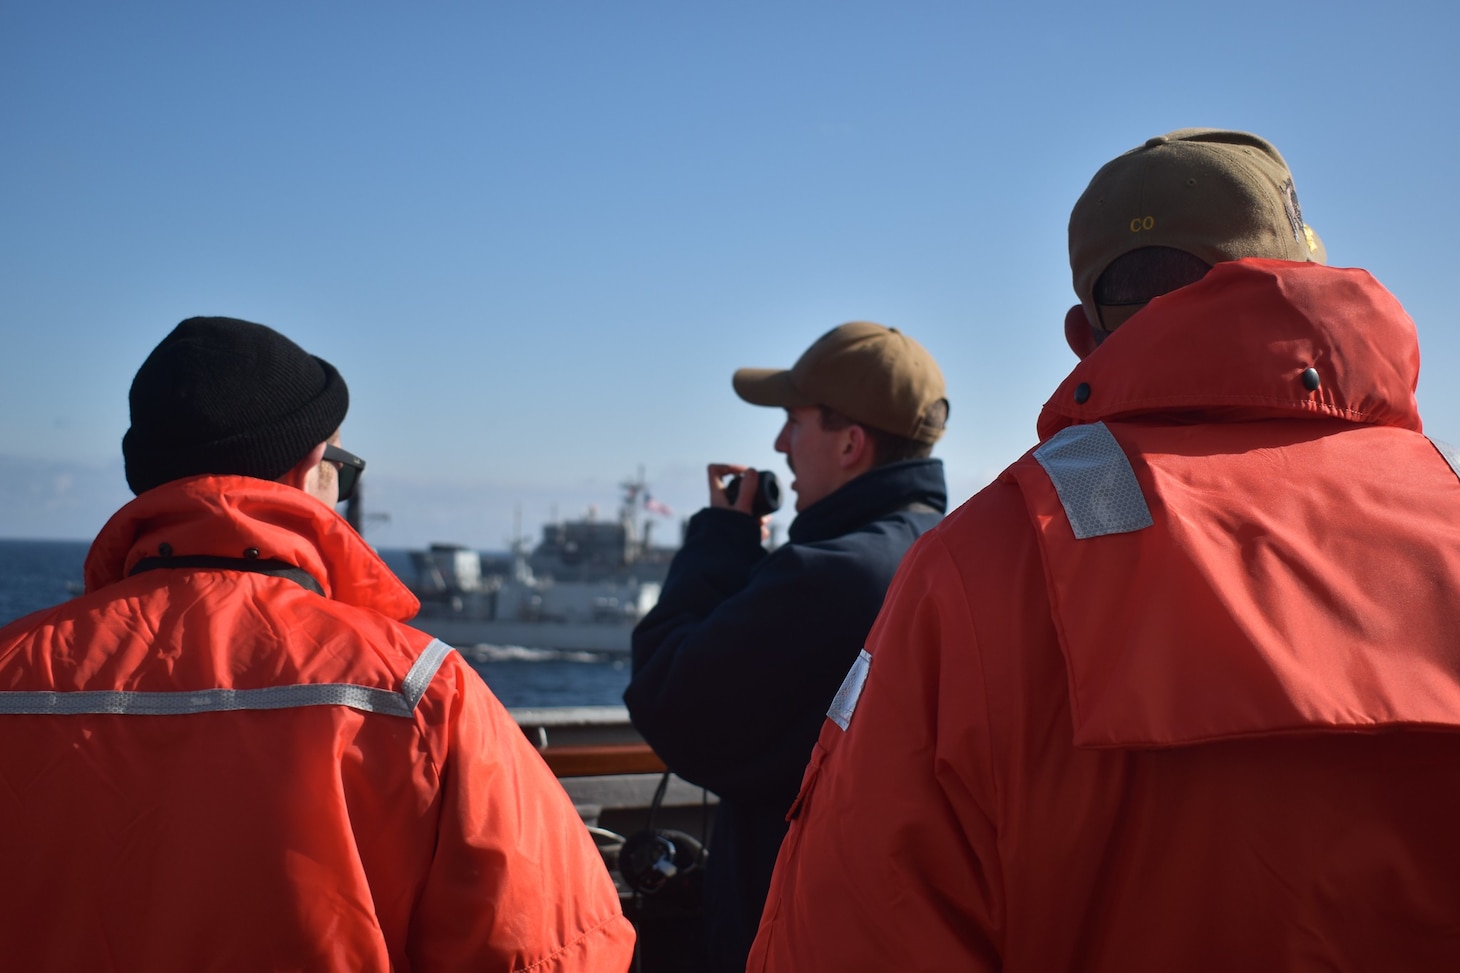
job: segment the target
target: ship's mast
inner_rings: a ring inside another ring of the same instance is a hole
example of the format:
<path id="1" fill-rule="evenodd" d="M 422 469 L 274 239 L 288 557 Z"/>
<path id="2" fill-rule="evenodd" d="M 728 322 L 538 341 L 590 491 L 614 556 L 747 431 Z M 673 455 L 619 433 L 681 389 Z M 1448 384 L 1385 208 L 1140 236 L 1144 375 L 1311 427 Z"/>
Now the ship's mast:
<path id="1" fill-rule="evenodd" d="M 513 526 L 512 536 L 508 540 L 509 550 L 516 559 L 524 560 L 529 552 L 529 538 L 524 535 L 522 527 L 522 507 L 520 503 L 514 505 Z"/>
<path id="2" fill-rule="evenodd" d="M 357 534 L 363 534 L 363 523 L 361 497 L 362 491 L 358 483 L 355 492 L 345 504 L 344 518 L 355 530 Z"/>
<path id="3" fill-rule="evenodd" d="M 636 478 L 620 484 L 624 496 L 620 512 L 620 519 L 630 540 L 630 560 L 636 560 L 648 547 L 648 523 L 644 525 L 642 532 L 640 524 L 641 518 L 640 514 L 648 488 L 643 465 L 640 464 Z"/>
<path id="4" fill-rule="evenodd" d="M 365 524 L 369 522 L 384 523 L 390 521 L 390 515 L 386 512 L 374 512 L 366 514 L 363 507 L 363 495 L 365 484 L 359 482 L 353 495 L 345 504 L 343 515 L 347 522 L 363 537 L 365 532 Z"/>

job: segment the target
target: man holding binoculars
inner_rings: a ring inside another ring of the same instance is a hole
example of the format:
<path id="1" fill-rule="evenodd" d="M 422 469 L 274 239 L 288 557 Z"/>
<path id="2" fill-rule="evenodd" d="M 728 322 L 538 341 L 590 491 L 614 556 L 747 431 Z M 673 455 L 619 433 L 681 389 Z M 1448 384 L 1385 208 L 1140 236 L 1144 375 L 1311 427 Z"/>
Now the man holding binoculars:
<path id="1" fill-rule="evenodd" d="M 821 725 L 844 679 L 854 667 L 898 563 L 917 536 L 937 523 L 947 506 L 942 462 L 929 456 L 949 417 L 943 377 L 928 351 L 894 328 L 852 321 L 818 338 L 790 370 L 742 368 L 733 375 L 736 393 L 752 404 L 786 409 L 787 419 L 774 444 L 794 474 L 797 513 L 785 544 L 768 553 L 763 544 L 764 517 L 779 494 L 761 472 L 736 464 L 709 464 L 710 506 L 693 516 L 654 610 L 642 620 L 633 635 L 633 676 L 624 697 L 635 726 L 675 773 L 720 797 L 704 880 L 709 969 L 743 971 L 790 810 Z"/>

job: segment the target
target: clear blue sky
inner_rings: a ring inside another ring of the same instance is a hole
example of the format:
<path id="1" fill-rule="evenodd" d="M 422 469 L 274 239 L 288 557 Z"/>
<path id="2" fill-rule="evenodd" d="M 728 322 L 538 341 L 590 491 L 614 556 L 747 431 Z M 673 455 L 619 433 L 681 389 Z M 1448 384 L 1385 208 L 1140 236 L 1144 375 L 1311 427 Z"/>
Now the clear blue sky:
<path id="1" fill-rule="evenodd" d="M 787 366 L 822 331 L 853 318 L 898 325 L 942 362 L 954 408 L 942 445 L 955 501 L 965 499 L 1033 443 L 1036 411 L 1075 361 L 1062 343 L 1061 316 L 1072 302 L 1064 241 L 1069 208 L 1099 164 L 1155 134 L 1195 124 L 1250 129 L 1275 141 L 1294 170 L 1303 207 L 1336 264 L 1368 267 L 1398 295 L 1418 324 L 1425 361 L 1419 396 L 1429 433 L 1460 442 L 1460 340 L 1451 321 L 1458 213 L 1456 7 L 1447 3 L 1258 4 L 885 2 L 70 3 L 11 0 L 0 16 L 0 537 L 88 538 L 128 498 L 119 457 L 130 377 L 152 346 L 185 316 L 220 313 L 268 323 L 341 368 L 353 392 L 345 444 L 368 458 L 367 503 L 391 518 L 366 531 L 383 548 L 447 541 L 501 548 L 518 512 L 528 534 L 547 518 L 615 508 L 618 482 L 642 466 L 658 497 L 685 514 L 704 503 L 703 465 L 713 459 L 786 469 L 771 449 L 780 414 L 740 403 L 729 387 L 736 366 Z"/>

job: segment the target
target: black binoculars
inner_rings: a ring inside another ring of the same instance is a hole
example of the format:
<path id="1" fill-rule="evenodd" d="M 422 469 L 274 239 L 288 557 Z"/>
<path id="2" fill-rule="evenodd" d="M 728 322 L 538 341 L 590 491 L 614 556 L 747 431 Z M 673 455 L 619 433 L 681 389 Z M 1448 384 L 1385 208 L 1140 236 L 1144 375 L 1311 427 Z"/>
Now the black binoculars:
<path id="1" fill-rule="evenodd" d="M 751 510 L 752 516 L 761 517 L 774 512 L 780 508 L 782 499 L 780 484 L 775 474 L 767 470 L 758 470 L 757 475 L 757 484 L 756 493 Z M 743 476 L 737 475 L 725 485 L 724 490 L 727 499 L 733 506 L 738 496 Z"/>

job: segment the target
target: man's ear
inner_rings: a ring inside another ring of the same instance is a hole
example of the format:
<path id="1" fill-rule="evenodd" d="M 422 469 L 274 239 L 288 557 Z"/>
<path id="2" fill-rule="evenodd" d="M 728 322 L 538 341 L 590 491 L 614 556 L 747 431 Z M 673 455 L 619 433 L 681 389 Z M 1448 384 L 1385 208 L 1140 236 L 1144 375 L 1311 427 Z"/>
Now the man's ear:
<path id="1" fill-rule="evenodd" d="M 1097 346 L 1093 328 L 1086 315 L 1082 305 L 1078 304 L 1069 309 L 1065 317 L 1064 327 L 1067 344 L 1080 359 L 1087 357 Z"/>
<path id="2" fill-rule="evenodd" d="M 308 486 L 310 475 L 319 465 L 322 461 L 326 443 L 322 442 L 317 445 L 292 468 L 277 481 L 308 492 Z"/>
<path id="3" fill-rule="evenodd" d="M 839 457 L 841 469 L 846 470 L 857 468 L 865 463 L 869 469 L 874 446 L 865 429 L 854 421 L 843 430 L 843 446 Z"/>

